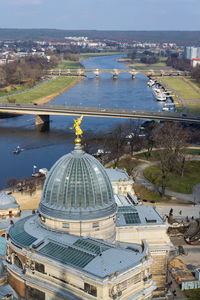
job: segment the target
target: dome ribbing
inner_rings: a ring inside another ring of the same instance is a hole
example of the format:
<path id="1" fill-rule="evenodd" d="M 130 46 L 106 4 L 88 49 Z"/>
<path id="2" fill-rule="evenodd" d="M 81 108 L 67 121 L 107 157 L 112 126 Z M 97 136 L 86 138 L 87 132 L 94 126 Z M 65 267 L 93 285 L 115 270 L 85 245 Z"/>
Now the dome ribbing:
<path id="1" fill-rule="evenodd" d="M 97 159 L 81 150 L 74 150 L 72 153 L 65 155 L 58 160 L 51 169 L 44 184 L 43 194 L 39 209 L 40 213 L 57 219 L 66 219 L 83 220 L 99 218 L 111 215 L 116 211 L 116 205 L 114 200 L 112 187 L 107 174 L 104 168 Z"/>

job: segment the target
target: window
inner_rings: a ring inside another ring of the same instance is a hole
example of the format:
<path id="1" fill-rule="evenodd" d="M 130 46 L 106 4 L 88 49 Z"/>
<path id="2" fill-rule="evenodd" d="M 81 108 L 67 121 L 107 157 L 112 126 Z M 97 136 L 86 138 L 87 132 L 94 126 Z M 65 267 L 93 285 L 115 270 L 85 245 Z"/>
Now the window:
<path id="1" fill-rule="evenodd" d="M 88 293 L 89 294 L 93 295 L 93 296 L 97 297 L 97 288 L 94 286 L 87 283 L 84 283 L 84 291 Z"/>
<path id="2" fill-rule="evenodd" d="M 148 219 L 150 218 L 145 217 L 146 222 L 149 223 L 156 223 L 157 221 L 158 220 L 152 219 Z"/>
<path id="3" fill-rule="evenodd" d="M 39 263 L 35 262 L 35 270 L 39 272 L 44 274 L 45 273 L 45 269 L 44 265 Z"/>
<path id="4" fill-rule="evenodd" d="M 46 219 L 44 216 L 41 216 L 41 221 L 45 223 Z"/>
<path id="5" fill-rule="evenodd" d="M 26 289 L 26 299 L 33 300 L 45 300 L 45 293 L 41 291 L 36 289 L 29 286 L 27 286 Z"/>
<path id="6" fill-rule="evenodd" d="M 99 226 L 99 222 L 94 222 L 92 225 L 93 228 L 98 228 Z"/>
<path id="7" fill-rule="evenodd" d="M 135 275 L 132 277 L 122 282 L 117 285 L 117 288 L 122 291 L 126 289 L 132 285 L 135 284 L 139 283 L 141 280 L 141 273 L 140 273 L 136 275 Z"/>
<path id="8" fill-rule="evenodd" d="M 68 223 L 63 223 L 63 226 L 61 227 L 66 228 L 70 228 L 70 224 Z"/>
<path id="9" fill-rule="evenodd" d="M 16 253 L 14 256 L 14 263 L 18 268 L 23 269 L 23 267 L 22 263 L 18 257 Z"/>

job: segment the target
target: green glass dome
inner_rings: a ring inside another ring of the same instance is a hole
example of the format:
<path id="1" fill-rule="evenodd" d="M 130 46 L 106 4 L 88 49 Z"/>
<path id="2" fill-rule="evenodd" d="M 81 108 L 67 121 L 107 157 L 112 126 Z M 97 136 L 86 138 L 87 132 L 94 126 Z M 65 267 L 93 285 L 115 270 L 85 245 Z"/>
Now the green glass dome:
<path id="1" fill-rule="evenodd" d="M 97 159 L 81 150 L 75 150 L 71 153 L 63 156 L 56 162 L 49 172 L 44 185 L 42 199 L 39 208 L 39 212 L 44 215 L 58 219 L 85 220 L 94 219 L 108 216 L 116 212 L 116 205 L 114 199 L 112 187 L 107 174 L 104 168 Z"/>

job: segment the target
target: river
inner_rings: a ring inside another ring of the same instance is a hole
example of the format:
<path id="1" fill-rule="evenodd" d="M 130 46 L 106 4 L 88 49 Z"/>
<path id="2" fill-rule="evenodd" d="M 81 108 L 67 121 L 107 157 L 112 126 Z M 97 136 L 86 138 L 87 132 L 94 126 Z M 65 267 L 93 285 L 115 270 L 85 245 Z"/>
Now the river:
<path id="1" fill-rule="evenodd" d="M 0 120 L 0 164 L 1 168 L 0 177 L 0 188 L 4 188 L 8 179 L 13 178 L 20 178 L 30 176 L 34 165 L 40 168 L 45 168 L 49 169 L 56 160 L 73 149 L 73 140 L 72 136 L 68 134 L 69 127 L 73 125 L 73 117 L 63 116 L 51 116 L 50 132 L 40 132 L 35 130 L 34 121 L 34 116 L 29 115 Z M 88 77 L 81 81 L 75 86 L 53 100 L 50 104 L 65 105 L 76 105 L 85 106 L 119 108 L 124 108 L 138 110 L 149 110 L 160 111 L 162 108 L 162 104 L 158 103 L 152 94 L 151 90 L 147 85 L 147 77 L 139 73 L 133 81 L 129 73 L 120 74 L 117 80 L 112 80 L 112 75 L 108 73 L 103 73 L 98 79 L 92 74 L 88 74 Z M 113 69 L 113 68 L 122 69 L 127 69 L 126 64 L 117 62 L 118 56 L 101 56 L 87 59 L 81 62 L 86 68 Z M 123 122 L 123 120 L 85 117 L 82 126 L 83 130 L 106 130 L 111 126 L 117 122 Z M 25 150 L 17 155 L 13 155 L 12 151 L 18 144 Z"/>

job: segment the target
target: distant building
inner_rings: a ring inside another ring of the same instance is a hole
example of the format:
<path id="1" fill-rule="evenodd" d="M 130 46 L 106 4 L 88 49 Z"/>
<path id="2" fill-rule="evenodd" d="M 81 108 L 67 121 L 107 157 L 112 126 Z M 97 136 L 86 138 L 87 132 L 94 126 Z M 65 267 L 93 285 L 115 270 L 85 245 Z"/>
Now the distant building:
<path id="1" fill-rule="evenodd" d="M 199 65 L 200 65 L 200 58 L 193 58 L 191 61 L 193 67 L 195 67 Z"/>
<path id="2" fill-rule="evenodd" d="M 200 47 L 185 47 L 184 52 L 184 56 L 185 58 L 190 60 L 198 58 L 200 58 Z"/>
<path id="3" fill-rule="evenodd" d="M 0 219 L 6 219 L 14 217 L 18 217 L 20 214 L 20 208 L 15 199 L 12 195 L 9 195 L 4 192 L 0 192 Z"/>

